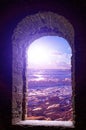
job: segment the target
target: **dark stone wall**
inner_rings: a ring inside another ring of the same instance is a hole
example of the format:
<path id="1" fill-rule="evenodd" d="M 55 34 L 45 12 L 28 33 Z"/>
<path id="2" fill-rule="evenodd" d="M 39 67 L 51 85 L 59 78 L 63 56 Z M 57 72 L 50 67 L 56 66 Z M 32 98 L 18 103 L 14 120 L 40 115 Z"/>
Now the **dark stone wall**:
<path id="1" fill-rule="evenodd" d="M 26 16 L 30 14 L 32 14 L 43 11 L 52 11 L 63 16 L 68 19 L 73 26 L 75 31 L 75 51 L 76 49 L 75 58 L 75 69 L 76 69 L 75 73 L 76 87 L 75 89 L 76 93 L 75 98 L 76 122 L 76 126 L 75 130 L 85 130 L 86 128 L 86 80 L 85 82 L 86 76 L 86 35 L 85 31 L 86 15 L 86 4 L 84 0 L 58 0 L 12 0 L 14 1 L 6 0 L 1 0 L 0 3 L 0 59 L 1 57 L 0 64 L 0 130 L 11 129 L 17 130 L 17 129 L 21 130 L 26 129 L 51 129 L 56 129 L 58 128 L 40 127 L 32 127 L 26 128 L 28 127 L 15 126 L 11 126 L 11 121 L 12 93 L 12 43 L 11 39 L 13 32 L 13 31 L 17 24 L 19 22 Z"/>

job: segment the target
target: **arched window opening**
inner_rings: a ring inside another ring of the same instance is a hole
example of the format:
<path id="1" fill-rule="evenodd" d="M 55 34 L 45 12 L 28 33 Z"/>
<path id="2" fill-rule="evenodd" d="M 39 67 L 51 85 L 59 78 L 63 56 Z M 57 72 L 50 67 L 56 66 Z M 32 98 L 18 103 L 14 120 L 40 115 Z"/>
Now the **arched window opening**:
<path id="1" fill-rule="evenodd" d="M 74 102 L 72 102 L 73 97 L 74 93 L 75 83 L 75 64 L 74 59 L 75 61 L 74 55 L 75 57 L 74 42 L 74 31 L 73 27 L 69 21 L 65 18 L 64 17 L 52 12 L 40 12 L 38 13 L 33 15 L 29 15 L 19 22 L 17 26 L 14 30 L 12 37 L 12 51 L 13 55 L 12 60 L 12 111 L 12 124 L 15 125 L 17 124 L 37 126 L 41 125 L 44 126 L 58 126 L 73 127 L 74 122 L 73 118 L 74 108 Z M 37 88 L 34 91 L 32 87 Z M 73 90 L 73 95 L 72 93 Z"/>
<path id="2" fill-rule="evenodd" d="M 71 59 L 72 53 L 71 48 L 67 40 L 61 37 L 55 36 L 44 36 L 36 40 L 28 47 L 27 52 L 27 68 L 26 72 L 27 86 L 27 95 L 26 116 L 26 120 L 37 120 L 56 121 L 70 121 L 68 122 L 73 121 L 72 94 L 72 87 L 71 68 Z"/>

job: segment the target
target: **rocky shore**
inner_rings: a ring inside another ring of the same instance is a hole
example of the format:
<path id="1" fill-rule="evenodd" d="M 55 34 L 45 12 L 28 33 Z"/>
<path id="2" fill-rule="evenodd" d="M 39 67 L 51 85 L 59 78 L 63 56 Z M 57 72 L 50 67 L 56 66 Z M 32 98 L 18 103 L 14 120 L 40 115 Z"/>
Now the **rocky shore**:
<path id="1" fill-rule="evenodd" d="M 66 121 L 72 121 L 73 119 L 72 101 L 72 100 L 71 96 L 72 98 L 71 87 L 69 86 L 65 86 L 61 87 L 47 87 L 39 89 L 34 89 L 30 88 L 28 92 L 27 101 L 28 99 L 27 112 L 27 119 L 30 120 L 49 120 Z"/>

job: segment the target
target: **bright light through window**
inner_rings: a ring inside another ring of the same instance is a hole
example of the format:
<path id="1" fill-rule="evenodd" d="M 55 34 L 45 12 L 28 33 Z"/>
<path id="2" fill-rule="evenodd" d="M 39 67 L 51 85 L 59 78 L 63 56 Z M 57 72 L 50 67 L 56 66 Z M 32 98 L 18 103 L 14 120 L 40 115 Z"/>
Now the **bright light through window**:
<path id="1" fill-rule="evenodd" d="M 72 87 L 71 82 L 72 84 L 71 75 L 71 57 L 72 55 L 71 48 L 69 45 L 69 44 L 64 38 L 56 36 L 44 36 L 46 37 L 42 37 L 36 40 L 31 44 L 27 50 L 27 61 L 28 81 L 28 90 L 27 115 L 26 119 L 31 120 L 39 120 L 58 121 L 71 121 L 73 120 L 72 101 Z"/>
<path id="2" fill-rule="evenodd" d="M 35 46 L 37 47 L 33 46 L 35 47 L 28 49 L 28 62 L 29 64 L 29 60 L 32 64 L 41 64 L 39 65 L 43 64 L 47 64 L 45 63 L 50 61 L 50 55 L 49 50 L 47 50 L 41 46 Z"/>
<path id="3" fill-rule="evenodd" d="M 67 41 L 64 39 L 60 37 L 55 36 L 49 37 L 51 36 L 46 36 L 48 37 L 45 37 L 35 40 L 28 49 L 27 51 L 28 59 L 27 58 L 28 66 L 31 68 L 40 68 L 38 67 L 49 69 L 66 69 L 70 68 L 71 64 L 70 59 L 71 61 L 71 49 Z"/>

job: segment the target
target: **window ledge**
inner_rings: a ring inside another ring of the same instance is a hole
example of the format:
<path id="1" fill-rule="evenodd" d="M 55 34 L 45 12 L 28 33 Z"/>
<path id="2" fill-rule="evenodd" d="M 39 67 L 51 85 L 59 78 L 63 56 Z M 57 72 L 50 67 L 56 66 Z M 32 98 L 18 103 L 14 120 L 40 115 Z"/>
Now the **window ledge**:
<path id="1" fill-rule="evenodd" d="M 26 121 L 21 121 L 16 124 L 19 125 L 24 125 L 37 126 L 55 126 L 68 127 L 74 128 L 74 126 L 73 121 L 52 121 L 38 120 L 34 120 L 36 121 L 30 120 L 24 120 Z"/>

